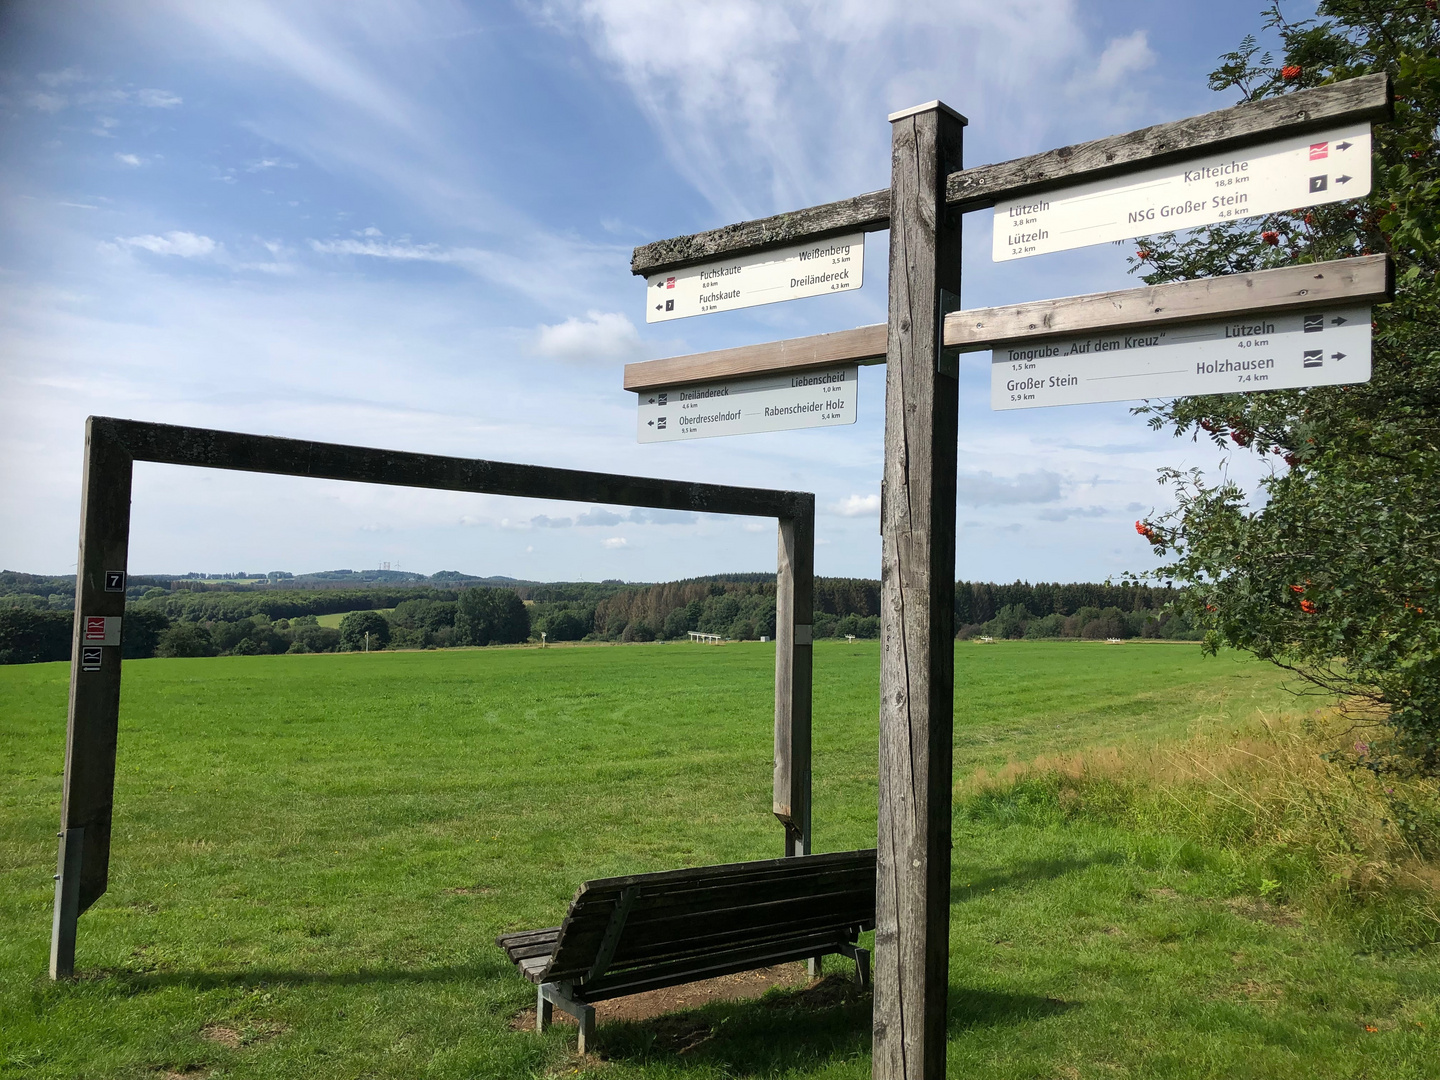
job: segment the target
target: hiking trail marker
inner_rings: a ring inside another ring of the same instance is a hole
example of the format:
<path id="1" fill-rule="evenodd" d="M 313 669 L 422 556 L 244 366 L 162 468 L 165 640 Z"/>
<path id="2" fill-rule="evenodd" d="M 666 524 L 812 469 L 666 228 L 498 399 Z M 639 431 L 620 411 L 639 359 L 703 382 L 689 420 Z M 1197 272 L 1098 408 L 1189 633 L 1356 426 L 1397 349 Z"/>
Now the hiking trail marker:
<path id="1" fill-rule="evenodd" d="M 1369 381 L 1371 369 L 1371 309 L 1364 305 L 1251 316 L 1219 322 L 1196 323 L 1018 343 L 993 350 L 991 368 L 991 406 L 997 410 L 1193 395 L 1219 394 Z"/>
<path id="2" fill-rule="evenodd" d="M 1269 320 L 1279 343 L 1282 312 L 1343 312 L 1387 299 L 1392 287 L 1388 259 L 1371 257 L 975 311 L 959 311 L 962 214 L 990 207 L 1038 207 L 1004 219 L 1052 236 L 1019 242 L 1015 257 L 1087 244 L 1202 223 L 1161 209 L 1176 204 L 1173 177 L 1200 170 L 1207 212 L 1253 217 L 1263 205 L 1285 210 L 1364 194 L 1369 182 L 1364 160 L 1335 171 L 1331 154 L 1368 155 L 1368 123 L 1389 118 L 1392 98 L 1386 75 L 1370 75 L 980 168 L 962 168 L 963 117 L 938 101 L 891 115 L 892 173 L 890 189 L 635 248 L 630 268 L 653 284 L 661 276 L 879 229 L 890 229 L 888 322 L 881 326 L 626 366 L 624 386 L 637 392 L 860 363 L 886 362 L 885 459 L 881 514 L 882 558 L 878 848 L 872 1075 L 889 1080 L 945 1077 L 948 1009 L 954 671 L 953 621 L 958 417 L 958 351 L 1129 331 L 1180 333 L 1182 324 Z M 1199 337 L 1176 351 L 1195 356 L 1211 346 Z M 1115 363 L 1119 350 L 1101 349 L 1098 364 Z M 1300 368 L 1331 382 L 1331 367 L 1308 368 Z M 1311 170 L 1295 191 L 1296 163 Z M 1331 146 L 1335 134 L 1350 147 Z"/>
<path id="3" fill-rule="evenodd" d="M 695 266 L 654 274 L 647 278 L 646 321 L 651 323 L 857 289 L 863 285 L 864 234 L 858 233 L 751 255 L 730 258 Z"/>
<path id="4" fill-rule="evenodd" d="M 858 369 L 854 364 L 831 368 L 769 374 L 750 378 L 655 389 L 638 395 L 638 442 L 649 443 L 781 430 L 854 424 L 856 418 Z"/>
<path id="5" fill-rule="evenodd" d="M 1371 188 L 1371 137 L 1368 123 L 1287 138 L 1245 150 L 1228 151 L 1125 175 L 1023 196 L 995 206 L 992 259 L 1003 261 L 1130 238 L 1151 233 L 1192 228 L 1369 195 Z"/>

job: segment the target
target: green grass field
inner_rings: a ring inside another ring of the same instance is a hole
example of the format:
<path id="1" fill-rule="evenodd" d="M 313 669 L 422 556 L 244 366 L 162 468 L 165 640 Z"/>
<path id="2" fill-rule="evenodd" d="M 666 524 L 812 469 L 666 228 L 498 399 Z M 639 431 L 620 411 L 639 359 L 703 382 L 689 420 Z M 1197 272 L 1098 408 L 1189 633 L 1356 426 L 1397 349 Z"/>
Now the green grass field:
<path id="1" fill-rule="evenodd" d="M 317 624 L 324 627 L 338 628 L 345 617 L 353 612 L 338 612 L 316 616 Z M 395 608 L 372 609 L 381 614 L 388 615 L 394 612 Z"/>
<path id="2" fill-rule="evenodd" d="M 56 986 L 46 976 L 68 665 L 0 667 L 0 1078 L 515 1077 L 588 1073 L 608 1077 L 869 1076 L 868 998 L 819 1009 L 803 994 L 774 991 L 762 1001 L 707 1006 L 698 1019 L 709 1034 L 678 1050 L 657 1022 L 601 1025 L 599 1058 L 575 1059 L 572 1028 L 540 1035 L 510 1027 L 533 993 L 491 942 L 498 931 L 555 924 L 578 883 L 590 877 L 777 855 L 781 835 L 769 812 L 773 645 L 749 643 L 716 648 L 670 645 L 244 657 L 126 662 L 110 892 L 81 918 L 76 981 Z M 1064 820 L 993 800 L 957 814 L 952 917 L 950 1075 L 987 1078 L 1194 1077 L 1433 1077 L 1440 1074 L 1440 959 L 1433 949 L 1366 955 L 1342 938 L 1245 899 L 1249 884 L 1232 863 L 1186 840 Z M 1271 668 L 1231 657 L 1203 659 L 1195 645 L 1002 644 L 957 646 L 956 774 L 1088 746 L 1164 742 L 1293 707 Z M 877 642 L 816 644 L 815 815 L 819 851 L 874 845 Z"/>

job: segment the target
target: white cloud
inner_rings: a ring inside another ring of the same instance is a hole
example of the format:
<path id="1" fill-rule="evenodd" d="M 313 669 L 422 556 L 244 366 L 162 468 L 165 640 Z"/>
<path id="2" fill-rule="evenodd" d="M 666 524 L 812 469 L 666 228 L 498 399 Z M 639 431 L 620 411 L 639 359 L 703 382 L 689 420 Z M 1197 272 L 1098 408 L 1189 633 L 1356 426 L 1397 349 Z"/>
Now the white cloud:
<path id="1" fill-rule="evenodd" d="M 131 153 L 123 153 L 117 152 L 114 156 L 119 163 L 132 167 L 138 167 L 142 164 L 142 160 L 136 155 Z"/>
<path id="2" fill-rule="evenodd" d="M 280 159 L 267 157 L 251 163 L 246 166 L 246 171 L 252 173 L 260 172 L 268 169 L 279 168 L 294 169 L 298 167 L 296 163 L 284 161 Z"/>
<path id="3" fill-rule="evenodd" d="M 546 515 L 539 515 L 531 518 L 531 525 L 536 528 L 561 528 L 570 527 L 573 523 L 572 519 L 566 517 L 556 518 L 552 518 Z"/>
<path id="4" fill-rule="evenodd" d="M 136 104 L 148 108 L 172 108 L 181 104 L 183 99 L 179 96 L 168 91 L 150 88 L 135 91 L 129 98 Z"/>
<path id="5" fill-rule="evenodd" d="M 622 537 L 610 537 L 602 541 L 602 546 L 608 549 L 623 549 L 629 546 L 626 538 Z"/>
<path id="6" fill-rule="evenodd" d="M 126 246 L 144 249 L 156 254 L 192 258 L 212 256 L 220 249 L 220 245 L 210 237 L 182 231 L 171 231 L 162 236 L 150 234 L 124 238 L 119 238 L 118 242 Z"/>
<path id="7" fill-rule="evenodd" d="M 81 69 L 73 66 L 60 71 L 39 73 L 36 77 L 39 82 L 46 86 L 53 88 L 59 87 L 83 79 Z"/>
<path id="8" fill-rule="evenodd" d="M 54 114 L 65 108 L 68 104 L 68 99 L 63 95 L 44 92 L 32 92 L 25 95 L 25 101 L 28 106 L 42 112 Z"/>
<path id="9" fill-rule="evenodd" d="M 1091 78 L 1093 85 L 1106 88 L 1113 87 L 1124 80 L 1152 67 L 1158 58 L 1149 47 L 1147 33 L 1142 28 L 1127 36 L 1111 40 L 1094 68 Z"/>
<path id="10" fill-rule="evenodd" d="M 829 507 L 831 512 L 843 517 L 862 517 L 879 515 L 881 503 L 878 494 L 861 495 L 857 494 L 852 494 Z"/>
<path id="11" fill-rule="evenodd" d="M 624 519 L 620 514 L 600 508 L 596 508 L 578 515 L 575 520 L 575 524 L 582 527 L 591 526 L 609 527 L 621 523 Z"/>
<path id="12" fill-rule="evenodd" d="M 543 325 L 539 328 L 535 344 L 535 351 L 543 356 L 570 361 L 624 362 L 637 360 L 647 355 L 646 345 L 633 323 L 624 314 L 591 310 L 584 318 L 572 317 L 554 325 Z"/>
<path id="13" fill-rule="evenodd" d="M 1023 473 L 1009 478 L 997 477 L 987 471 L 960 474 L 957 479 L 957 500 L 961 505 L 978 506 L 995 506 L 1054 502 L 1061 498 L 1061 477 L 1057 474 L 1044 469 L 1029 473 Z"/>
<path id="14" fill-rule="evenodd" d="M 548 0 L 539 8 L 552 23 L 573 33 L 615 68 L 660 136 L 672 165 L 728 219 L 736 220 L 854 194 L 886 182 L 889 141 L 884 114 L 940 95 L 964 111 L 989 107 L 1019 119 L 1010 133 L 1024 136 L 1026 127 L 1063 126 L 1069 106 L 1053 96 L 1058 85 L 1093 53 L 1080 22 L 1076 0 L 836 0 L 823 4 L 744 0 L 689 6 L 679 15 L 663 0 Z"/>

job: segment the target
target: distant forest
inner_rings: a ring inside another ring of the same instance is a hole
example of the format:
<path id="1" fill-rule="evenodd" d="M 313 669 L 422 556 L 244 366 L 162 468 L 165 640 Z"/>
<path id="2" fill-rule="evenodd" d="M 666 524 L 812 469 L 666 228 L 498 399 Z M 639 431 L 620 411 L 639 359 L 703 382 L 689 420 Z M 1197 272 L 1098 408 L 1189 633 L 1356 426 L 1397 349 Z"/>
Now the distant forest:
<path id="1" fill-rule="evenodd" d="M 612 582 L 545 583 L 473 578 L 450 571 L 430 577 L 379 570 L 380 579 L 334 570 L 315 589 L 296 586 L 320 577 L 292 578 L 271 574 L 261 581 L 136 576 L 128 581 L 123 653 L 127 658 L 320 652 L 354 649 L 432 648 L 548 641 L 637 642 L 685 638 L 692 629 L 737 640 L 773 638 L 775 630 L 775 575 L 759 573 L 728 574 L 655 584 Z M 1182 617 L 1170 611 L 1174 590 L 1134 584 L 982 583 L 957 582 L 955 617 L 959 638 L 1158 638 L 1190 640 L 1200 636 Z M 0 571 L 0 663 L 56 661 L 70 658 L 75 579 Z M 870 579 L 816 578 L 814 636 L 878 638 L 880 582 Z M 319 625 L 318 616 L 345 614 L 338 627 Z"/>

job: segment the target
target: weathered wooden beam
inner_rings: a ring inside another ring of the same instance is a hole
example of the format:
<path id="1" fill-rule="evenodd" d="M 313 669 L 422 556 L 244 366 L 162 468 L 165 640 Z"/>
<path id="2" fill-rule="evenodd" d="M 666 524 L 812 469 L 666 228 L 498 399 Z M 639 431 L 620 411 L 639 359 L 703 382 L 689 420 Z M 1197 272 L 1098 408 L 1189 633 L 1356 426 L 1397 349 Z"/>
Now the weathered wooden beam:
<path id="1" fill-rule="evenodd" d="M 125 611 L 124 575 L 127 569 L 132 473 L 132 460 L 106 425 L 93 419 L 87 423 L 73 636 L 57 873 L 50 964 L 50 977 L 58 979 L 73 976 L 77 918 L 107 890 L 121 679 L 121 650 L 118 637 L 103 645 L 87 632 L 90 618 L 111 619 L 118 628 Z M 98 650 L 97 660 L 86 663 L 86 650 Z M 107 581 L 107 571 L 123 575 L 119 582 Z"/>
<path id="2" fill-rule="evenodd" d="M 954 686 L 954 601 L 958 411 L 958 381 L 944 363 L 941 325 L 946 308 L 960 296 L 962 214 L 945 206 L 945 177 L 960 167 L 964 119 L 938 102 L 892 116 L 892 182 L 884 472 L 882 485 L 881 648 L 877 873 L 872 1074 L 879 1080 L 940 1080 L 945 1076 L 948 996 Z"/>
<path id="3" fill-rule="evenodd" d="M 958 311 L 945 317 L 945 347 L 972 352 L 1025 339 L 1219 319 L 1239 314 L 1282 311 L 1343 303 L 1381 303 L 1394 297 L 1393 266 L 1388 255 L 1374 255 L 1011 305 Z M 633 391 L 802 370 L 844 363 L 878 363 L 884 360 L 886 325 L 877 324 L 844 331 L 631 364 L 625 367 L 624 388 Z"/>
<path id="4" fill-rule="evenodd" d="M 843 363 L 884 361 L 886 346 L 886 328 L 883 323 L 848 330 L 689 355 L 627 364 L 624 370 L 624 389 L 636 391 L 764 373 L 800 370 Z"/>
<path id="5" fill-rule="evenodd" d="M 632 257 L 632 273 L 640 276 L 710 261 L 716 257 L 766 250 L 801 242 L 861 231 L 873 231 L 888 228 L 890 213 L 889 189 L 805 209 L 740 223 L 700 233 L 658 241 L 635 248 Z"/>
<path id="6" fill-rule="evenodd" d="M 1219 276 L 1014 305 L 958 311 L 945 319 L 946 346 L 970 352 L 1026 339 L 1201 321 L 1216 321 L 1250 314 L 1346 303 L 1385 302 L 1393 296 L 1393 273 L 1389 255 L 1374 255 L 1253 272 Z"/>
<path id="7" fill-rule="evenodd" d="M 947 201 L 968 211 L 983 209 L 1012 195 L 1130 172 L 1186 157 L 1266 142 L 1317 128 L 1349 122 L 1382 121 L 1391 117 L 1392 99 L 1388 76 L 1381 73 L 1238 105 L 1197 116 L 1007 161 L 958 171 L 947 177 Z M 651 243 L 633 249 L 632 273 L 640 276 L 851 232 L 880 230 L 890 227 L 890 191 L 881 190 L 823 205 Z"/>
<path id="8" fill-rule="evenodd" d="M 803 493 L 602 473 L 335 444 L 97 417 L 91 425 L 109 433 L 136 460 L 244 471 L 511 496 L 749 516 L 788 517 L 814 496 Z"/>
<path id="9" fill-rule="evenodd" d="M 785 827 L 785 854 L 789 857 L 813 853 L 812 784 L 812 715 L 814 516 L 812 499 L 809 513 L 779 520 L 778 535 L 774 744 L 773 812 Z"/>
<path id="10" fill-rule="evenodd" d="M 986 208 L 1003 199 L 1035 191 L 1144 169 L 1189 157 L 1257 144 L 1340 123 L 1387 120 L 1391 117 L 1392 101 L 1388 75 L 1380 73 L 1239 105 L 1180 120 L 952 174 L 947 181 L 947 201 L 968 211 Z"/>

